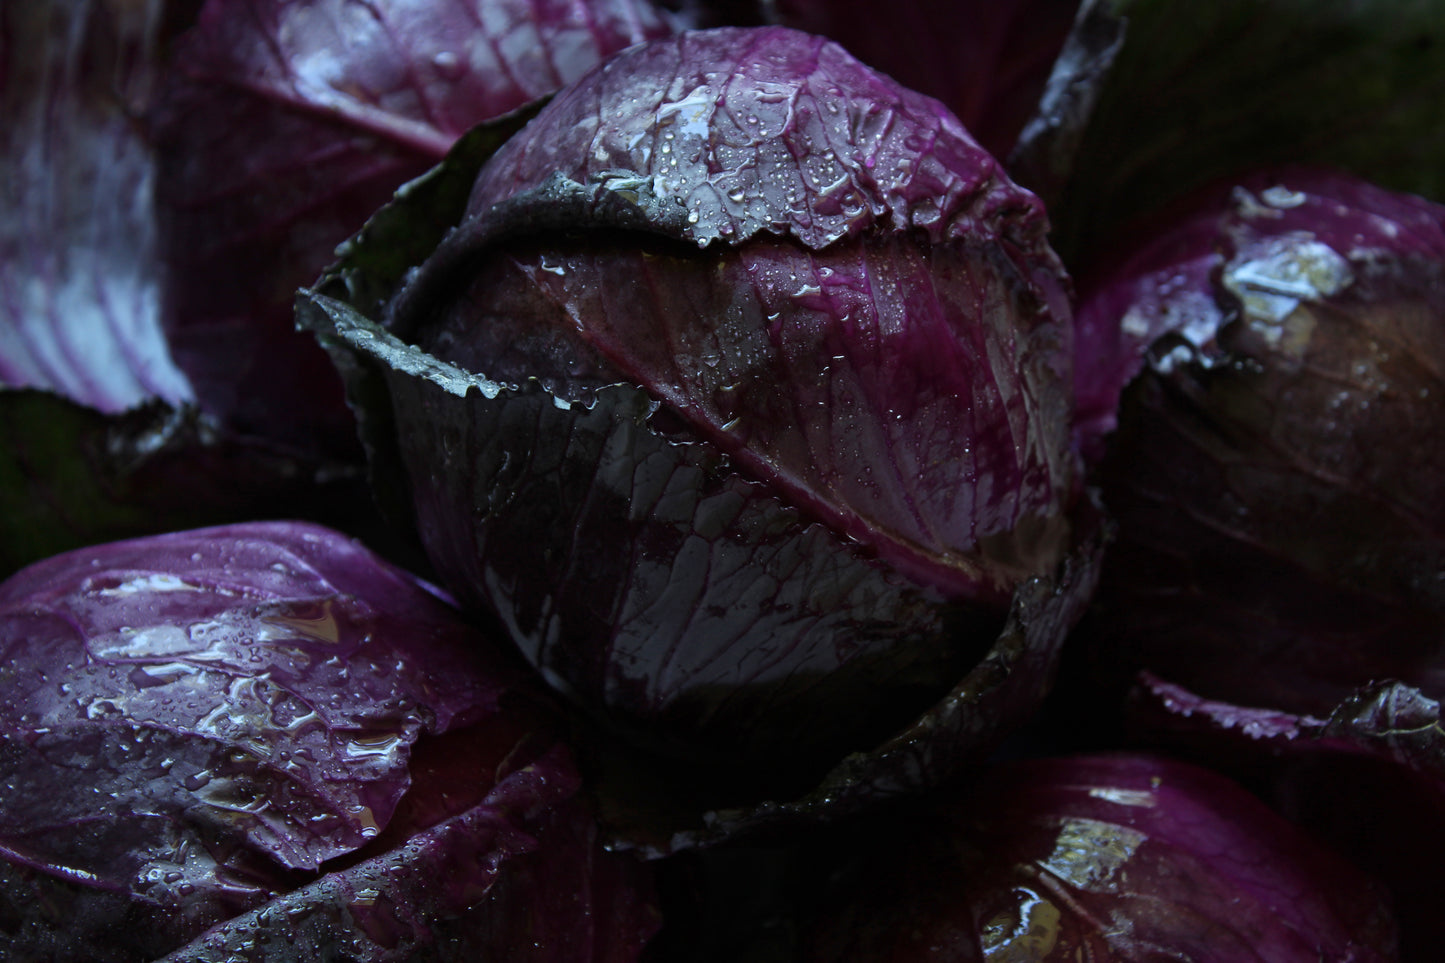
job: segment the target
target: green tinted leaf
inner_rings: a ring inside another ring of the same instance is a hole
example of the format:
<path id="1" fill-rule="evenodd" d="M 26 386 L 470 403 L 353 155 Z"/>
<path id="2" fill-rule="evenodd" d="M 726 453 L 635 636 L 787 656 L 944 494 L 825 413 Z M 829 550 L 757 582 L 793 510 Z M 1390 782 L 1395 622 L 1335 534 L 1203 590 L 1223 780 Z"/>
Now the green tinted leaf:
<path id="1" fill-rule="evenodd" d="M 325 520 L 353 530 L 370 525 L 367 497 L 356 471 L 303 459 L 265 443 L 228 434 L 193 408 L 175 409 L 159 400 L 118 415 L 108 415 L 43 390 L 19 389 L 0 392 L 0 576 L 64 550 L 115 539 L 270 515 Z"/>
<path id="2" fill-rule="evenodd" d="M 393 199 L 371 216 L 361 230 L 338 248 L 339 260 L 325 274 L 316 287 L 335 297 L 343 297 L 366 314 L 378 316 L 408 270 L 422 263 L 460 219 L 480 167 L 503 143 L 524 126 L 546 101 L 542 99 L 500 118 L 480 124 L 459 139 L 440 164 L 400 188 Z"/>

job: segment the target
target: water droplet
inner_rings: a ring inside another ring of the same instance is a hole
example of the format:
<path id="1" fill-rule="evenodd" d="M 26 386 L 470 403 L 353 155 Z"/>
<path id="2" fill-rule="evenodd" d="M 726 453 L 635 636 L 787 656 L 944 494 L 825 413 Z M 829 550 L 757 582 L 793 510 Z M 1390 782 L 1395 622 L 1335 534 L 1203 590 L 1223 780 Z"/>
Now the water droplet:
<path id="1" fill-rule="evenodd" d="M 1293 191 L 1282 185 L 1274 185 L 1261 192 L 1260 197 L 1266 204 L 1278 208 L 1294 208 L 1306 202 L 1307 198 L 1303 193 Z"/>
<path id="2" fill-rule="evenodd" d="M 345 748 L 345 754 L 352 758 L 383 757 L 393 754 L 403 741 L 403 737 L 397 733 L 385 733 L 358 737 L 348 742 Z"/>
<path id="3" fill-rule="evenodd" d="M 122 710 L 110 699 L 98 699 L 84 706 L 87 718 L 92 720 L 113 718 L 122 714 Z"/>
<path id="4" fill-rule="evenodd" d="M 460 79 L 465 73 L 464 65 L 456 52 L 447 50 L 436 53 L 432 59 L 433 64 L 439 74 L 445 79 L 452 81 Z"/>
<path id="5" fill-rule="evenodd" d="M 98 636 L 92 640 L 89 647 L 92 655 L 101 659 L 121 658 L 131 659 L 170 655 L 193 652 L 198 648 L 185 629 L 176 625 L 157 625 L 135 630 L 123 626 L 117 633 L 106 636 Z"/>

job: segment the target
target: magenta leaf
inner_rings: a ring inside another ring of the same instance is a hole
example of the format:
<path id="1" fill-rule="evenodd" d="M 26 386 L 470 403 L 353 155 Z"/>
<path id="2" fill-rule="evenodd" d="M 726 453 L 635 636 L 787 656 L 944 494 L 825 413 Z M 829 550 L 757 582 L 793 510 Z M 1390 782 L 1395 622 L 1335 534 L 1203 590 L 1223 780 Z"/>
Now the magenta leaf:
<path id="1" fill-rule="evenodd" d="M 567 947 L 618 961 L 632 958 L 655 926 L 637 870 L 600 854 L 592 815 L 575 798 L 580 781 L 540 702 L 529 696 L 523 675 L 435 590 L 334 531 L 302 523 L 274 521 L 192 531 L 87 548 L 32 565 L 0 585 L 0 654 L 7 668 L 7 707 L 0 711 L 0 866 L 9 950 L 60 960 L 150 960 L 221 925 L 223 945 L 232 931 L 319 916 L 362 959 L 400 959 L 463 916 L 456 938 L 504 955 L 503 938 L 531 948 L 535 920 L 555 919 L 568 931 L 589 926 L 547 960 L 566 958 Z M 593 919 L 594 886 L 616 885 L 617 921 Z M 295 935 L 285 922 L 272 938 Z M 376 895 L 377 876 L 394 878 Z M 491 914 L 536 914 L 498 921 Z"/>
<path id="2" fill-rule="evenodd" d="M 158 258 L 160 239 L 151 211 L 155 182 L 152 151 L 137 129 L 135 113 L 144 109 L 161 79 L 157 2 L 67 4 L 49 1 L 6 5 L 0 16 L 5 49 L 0 64 L 0 208 L 6 212 L 0 220 L 0 385 L 46 389 L 109 414 L 158 398 L 175 405 L 194 398 L 192 384 L 173 361 L 158 315 L 164 277 Z"/>

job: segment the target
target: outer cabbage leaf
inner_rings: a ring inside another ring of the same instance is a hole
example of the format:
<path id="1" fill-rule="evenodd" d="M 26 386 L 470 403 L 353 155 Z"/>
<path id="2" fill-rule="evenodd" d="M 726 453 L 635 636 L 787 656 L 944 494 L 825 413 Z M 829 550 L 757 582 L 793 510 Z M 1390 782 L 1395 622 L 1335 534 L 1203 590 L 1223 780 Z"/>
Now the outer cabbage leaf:
<path id="1" fill-rule="evenodd" d="M 1061 646 L 1086 606 L 1095 587 L 1103 537 L 1097 525 L 1090 540 L 1053 577 L 1033 579 L 1016 593 L 1008 621 L 986 654 L 939 701 L 877 745 L 849 753 L 813 784 L 789 799 L 779 794 L 787 784 L 762 787 L 773 796 L 739 806 L 736 784 L 724 793 L 713 782 L 667 760 L 638 753 L 634 749 L 600 739 L 587 741 L 600 815 L 617 848 L 634 849 L 653 856 L 710 845 L 725 840 L 771 839 L 825 822 L 833 822 L 945 785 L 984 761 L 1033 716 L 1051 688 Z"/>
<path id="2" fill-rule="evenodd" d="M 366 492 L 354 465 L 281 447 L 271 440 L 243 437 L 192 407 L 194 387 L 173 361 L 159 318 L 166 277 L 158 257 L 159 236 L 154 216 L 155 157 L 138 121 L 162 82 L 164 49 L 174 9 L 154 0 L 132 3 L 37 0 L 0 10 L 0 110 L 6 118 L 0 138 L 0 371 L 0 516 L 0 574 L 58 551 L 103 540 L 284 512 L 365 528 L 353 511 L 365 507 Z"/>
<path id="3" fill-rule="evenodd" d="M 216 927 L 162 959 L 168 963 L 220 963 L 242 957 L 318 962 L 337 958 L 382 961 L 528 961 L 532 963 L 567 963 L 578 960 L 617 963 L 634 962 L 658 923 L 656 910 L 640 898 L 638 866 L 601 852 L 595 825 L 577 799 L 566 798 L 577 786 L 569 758 L 554 750 L 509 773 L 479 804 L 413 834 L 394 850 L 341 868 Z M 513 812 L 529 812 L 520 829 Z M 447 772 L 452 781 L 471 772 Z"/>
<path id="4" fill-rule="evenodd" d="M 1065 190 L 1074 167 L 1078 150 L 1104 86 L 1103 79 L 1108 75 L 1123 44 L 1125 23 L 1110 12 L 1110 0 L 1083 0 L 1079 3 L 1072 29 L 1065 38 L 1035 109 L 1020 132 L 1008 158 L 1011 176 L 1038 194 L 1052 209 Z"/>
<path id="5" fill-rule="evenodd" d="M 466 214 L 416 273 L 389 264 L 394 300 L 377 310 L 379 283 L 347 265 L 385 238 L 362 236 L 332 276 L 299 302 L 303 323 L 320 333 L 347 377 L 383 496 L 416 519 L 438 569 L 464 602 L 495 613 L 554 685 L 646 745 L 674 755 L 658 763 L 712 788 L 664 793 L 698 810 L 805 795 L 846 752 L 879 746 L 945 697 L 997 641 L 1011 598 L 1023 617 L 1059 631 L 1029 636 L 1029 657 L 998 660 L 1009 694 L 934 740 L 942 766 L 976 753 L 1046 688 L 1058 641 L 1092 582 L 1088 523 L 1070 531 L 1074 482 L 1067 447 L 1067 284 L 1042 238 L 1047 227 L 1036 199 L 1012 185 L 937 103 L 903 91 L 820 39 L 777 30 L 700 32 L 628 51 L 559 96 L 483 167 Z M 443 220 L 422 194 L 475 170 L 478 158 L 453 157 L 374 222 L 381 234 Z M 579 338 L 555 324 L 596 307 Z M 765 315 L 776 304 L 783 338 L 770 343 Z M 410 338 L 443 345 L 449 361 L 406 344 Z M 940 778 L 915 766 L 898 786 Z M 1002 418 L 975 424 L 973 399 Z M 789 430 L 792 412 L 828 408 Z M 878 269 L 907 265 L 903 284 Z M 476 368 L 452 362 L 501 352 Z M 1004 521 L 975 542 L 990 514 Z M 935 394 L 922 372 L 944 379 Z M 469 306 L 486 320 L 466 325 Z"/>
<path id="6" fill-rule="evenodd" d="M 222 925 L 205 946 L 232 946 L 236 926 L 281 939 L 293 935 L 285 921 L 326 920 L 334 943 L 352 945 L 356 959 L 400 959 L 413 949 L 448 945 L 446 939 L 488 941 L 488 929 L 523 937 L 529 923 L 488 924 L 494 886 L 547 918 L 550 895 L 532 907 L 533 875 L 556 863 L 562 872 L 595 857 L 590 816 L 573 799 L 578 784 L 569 758 L 519 676 L 437 593 L 337 533 L 311 525 L 277 522 L 192 531 L 83 549 L 28 567 L 0 586 L 0 634 L 8 705 L 0 719 L 0 845 L 9 951 L 58 959 L 148 960 Z M 618 940 L 636 950 L 652 924 L 632 881 L 619 894 Z M 592 910 L 583 873 L 571 914 L 560 925 L 586 925 Z M 472 915 L 482 929 L 445 935 L 456 914 Z"/>
<path id="7" fill-rule="evenodd" d="M 175 405 L 194 398 L 190 381 L 176 366 L 158 322 L 163 274 L 157 257 L 158 235 L 150 209 L 154 188 L 153 156 L 136 130 L 135 113 L 144 109 L 159 82 L 159 3 L 41 1 L 6 5 L 0 16 L 5 55 L 0 62 L 0 183 L 0 269 L 0 384 L 49 390 L 109 414 L 158 398 Z"/>
<path id="8" fill-rule="evenodd" d="M 1300 833 L 1239 786 L 1214 772 L 1157 757 L 1119 754 L 1040 759 L 1000 766 L 964 792 L 929 800 L 925 809 L 896 816 L 843 878 L 852 881 L 814 929 L 811 959 L 865 961 L 922 959 L 1063 961 L 1076 959 L 1238 961 L 1394 960 L 1396 931 L 1380 888 L 1353 867 Z"/>

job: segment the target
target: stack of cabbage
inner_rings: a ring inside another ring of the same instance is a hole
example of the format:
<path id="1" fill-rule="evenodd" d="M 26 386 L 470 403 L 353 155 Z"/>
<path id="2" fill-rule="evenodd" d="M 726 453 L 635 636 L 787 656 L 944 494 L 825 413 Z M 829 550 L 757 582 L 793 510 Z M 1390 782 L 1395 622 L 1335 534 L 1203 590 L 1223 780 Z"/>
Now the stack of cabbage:
<path id="1" fill-rule="evenodd" d="M 1064 960 L 1427 960 L 1445 932 L 1430 881 L 1445 855 L 1445 659 L 1445 239 L 1444 8 L 1372 2 L 1098 0 L 868 4 L 471 0 L 47 0 L 0 9 L 0 183 L 0 690 L 0 958 L 22 960 Z"/>

